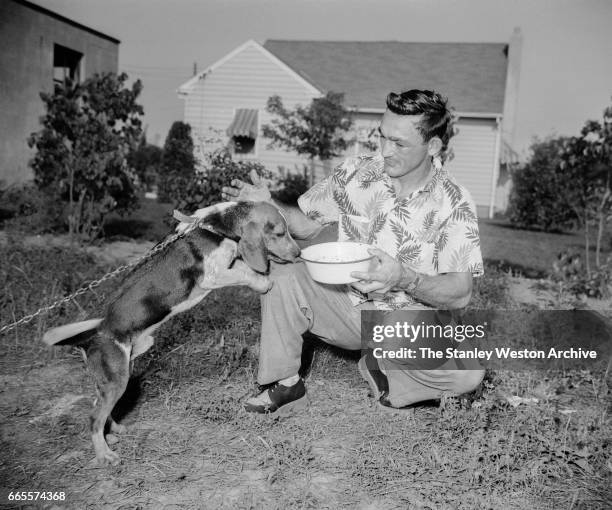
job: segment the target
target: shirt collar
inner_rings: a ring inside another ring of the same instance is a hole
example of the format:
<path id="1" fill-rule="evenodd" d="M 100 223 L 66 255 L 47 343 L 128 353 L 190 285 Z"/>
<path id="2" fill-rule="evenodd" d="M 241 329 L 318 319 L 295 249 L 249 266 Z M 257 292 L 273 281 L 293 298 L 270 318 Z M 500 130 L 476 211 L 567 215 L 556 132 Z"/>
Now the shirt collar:
<path id="1" fill-rule="evenodd" d="M 425 192 L 430 193 L 434 192 L 448 177 L 448 172 L 444 166 L 438 170 L 435 170 L 432 174 L 431 178 L 421 187 L 414 191 L 410 196 L 416 196 L 417 194 Z M 389 177 L 384 171 L 384 158 L 378 153 L 377 158 L 379 164 L 378 169 L 379 173 L 383 176 L 389 186 L 393 187 Z"/>

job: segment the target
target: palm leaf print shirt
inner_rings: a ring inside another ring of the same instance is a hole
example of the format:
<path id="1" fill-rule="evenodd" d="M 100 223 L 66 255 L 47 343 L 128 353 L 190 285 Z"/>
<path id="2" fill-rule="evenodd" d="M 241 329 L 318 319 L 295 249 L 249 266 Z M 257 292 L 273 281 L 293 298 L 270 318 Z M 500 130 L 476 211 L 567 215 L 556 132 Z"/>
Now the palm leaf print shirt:
<path id="1" fill-rule="evenodd" d="M 298 199 L 298 205 L 306 215 L 322 224 L 339 222 L 339 240 L 364 242 L 377 247 L 415 271 L 428 275 L 433 275 L 450 272 L 471 272 L 475 277 L 484 274 L 475 205 L 468 191 L 454 180 L 444 168 L 435 172 L 430 181 L 407 197 L 398 197 L 390 179 L 384 171 L 384 158 L 378 153 L 349 158 L 339 165 L 329 177 L 316 184 Z M 346 286 L 352 301 L 356 306 L 370 298 L 379 309 L 414 308 L 430 308 L 403 291 L 393 291 L 384 295 L 371 293 L 368 297 L 351 287 Z"/>

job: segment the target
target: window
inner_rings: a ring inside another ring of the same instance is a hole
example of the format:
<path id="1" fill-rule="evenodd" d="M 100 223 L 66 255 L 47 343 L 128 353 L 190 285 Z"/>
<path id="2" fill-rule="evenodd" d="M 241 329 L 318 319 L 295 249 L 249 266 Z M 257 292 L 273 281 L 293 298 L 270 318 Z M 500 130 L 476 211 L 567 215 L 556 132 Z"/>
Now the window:
<path id="1" fill-rule="evenodd" d="M 255 152 L 255 139 L 245 136 L 233 136 L 231 142 L 232 148 L 232 152 L 236 154 L 251 154 Z"/>
<path id="2" fill-rule="evenodd" d="M 53 70 L 53 79 L 55 83 L 62 84 L 68 78 L 75 82 L 79 82 L 81 77 L 80 68 L 83 54 L 60 45 L 54 43 Z"/>
<path id="3" fill-rule="evenodd" d="M 232 153 L 238 155 L 255 154 L 256 142 L 258 131 L 258 109 L 236 109 L 232 122 L 226 132 L 230 140 L 230 149 Z"/>

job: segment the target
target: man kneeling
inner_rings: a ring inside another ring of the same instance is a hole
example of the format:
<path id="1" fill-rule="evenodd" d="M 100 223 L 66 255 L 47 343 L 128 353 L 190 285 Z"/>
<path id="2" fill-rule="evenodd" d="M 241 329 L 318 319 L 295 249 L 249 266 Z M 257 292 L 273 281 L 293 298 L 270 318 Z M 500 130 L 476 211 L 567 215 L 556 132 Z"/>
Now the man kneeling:
<path id="1" fill-rule="evenodd" d="M 350 285 L 322 285 L 312 280 L 302 264 L 273 267 L 270 276 L 274 284 L 270 292 L 261 296 L 262 320 L 258 382 L 268 388 L 245 403 L 248 412 L 270 413 L 302 406 L 305 402 L 306 387 L 298 375 L 304 333 L 311 332 L 330 344 L 349 349 L 361 349 L 360 321 L 361 311 L 369 309 L 413 310 L 415 314 L 431 309 L 454 310 L 463 308 L 470 302 L 473 277 L 483 274 L 475 205 L 467 190 L 449 175 L 443 165 L 449 141 L 453 133 L 452 116 L 445 99 L 433 91 L 411 90 L 400 94 L 390 92 L 379 129 L 380 152 L 346 159 L 329 177 L 315 185 L 298 199 L 299 209 L 274 202 L 284 213 L 292 235 L 298 239 L 314 238 L 327 224 L 338 223 L 338 240 L 357 240 L 369 243 L 376 262 L 368 272 L 352 274 L 360 281 Z M 472 391 L 480 384 L 485 371 L 478 365 L 462 371 L 452 358 L 439 366 L 414 366 L 404 360 L 374 357 L 370 351 L 359 361 L 359 368 L 381 406 L 399 408 L 423 401 Z M 236 180 L 223 190 L 225 199 L 273 202 L 267 185 L 254 173 L 251 184 Z"/>

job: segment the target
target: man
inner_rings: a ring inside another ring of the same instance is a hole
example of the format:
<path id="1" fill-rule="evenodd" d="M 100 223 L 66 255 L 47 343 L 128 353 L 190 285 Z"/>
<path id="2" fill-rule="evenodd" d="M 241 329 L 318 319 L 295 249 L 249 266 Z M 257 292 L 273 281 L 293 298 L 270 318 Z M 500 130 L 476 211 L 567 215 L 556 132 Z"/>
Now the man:
<path id="1" fill-rule="evenodd" d="M 331 344 L 348 349 L 361 349 L 360 311 L 373 308 L 417 310 L 437 309 L 452 310 L 464 308 L 471 298 L 472 278 L 483 273 L 475 208 L 469 193 L 448 175 L 441 165 L 453 132 L 452 116 L 445 99 L 433 91 L 410 90 L 400 94 L 390 93 L 379 129 L 380 153 L 347 159 L 331 176 L 315 185 L 298 200 L 299 209 L 276 203 L 286 216 L 291 233 L 297 239 L 312 239 L 328 224 L 338 222 L 340 240 L 358 239 L 369 243 L 376 262 L 368 272 L 352 274 L 360 280 L 350 286 L 321 285 L 311 279 L 302 264 L 274 266 L 270 275 L 274 283 L 272 289 L 262 296 L 262 321 L 258 381 L 266 389 L 245 403 L 248 412 L 269 413 L 300 407 L 305 403 L 305 385 L 298 375 L 302 347 L 302 335 L 309 331 Z M 471 391 L 479 385 L 484 374 L 483 369 L 460 370 L 452 359 L 432 369 L 411 365 L 406 360 L 376 359 L 370 352 L 359 361 L 359 368 L 381 406 L 398 409 L 418 402 Z M 223 190 L 225 200 L 273 201 L 268 188 L 257 175 L 251 175 L 253 185 L 236 180 Z"/>

